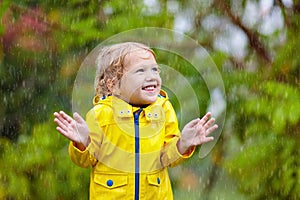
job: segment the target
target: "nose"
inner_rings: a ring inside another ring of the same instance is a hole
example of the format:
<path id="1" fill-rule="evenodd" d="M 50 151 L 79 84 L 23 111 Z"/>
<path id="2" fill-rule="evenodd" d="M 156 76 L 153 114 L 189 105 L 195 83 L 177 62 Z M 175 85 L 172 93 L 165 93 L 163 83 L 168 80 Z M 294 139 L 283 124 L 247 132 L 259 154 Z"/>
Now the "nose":
<path id="1" fill-rule="evenodd" d="M 146 76 L 146 80 L 149 81 L 156 80 L 157 75 L 156 72 L 155 72 L 151 70 L 147 70 Z"/>

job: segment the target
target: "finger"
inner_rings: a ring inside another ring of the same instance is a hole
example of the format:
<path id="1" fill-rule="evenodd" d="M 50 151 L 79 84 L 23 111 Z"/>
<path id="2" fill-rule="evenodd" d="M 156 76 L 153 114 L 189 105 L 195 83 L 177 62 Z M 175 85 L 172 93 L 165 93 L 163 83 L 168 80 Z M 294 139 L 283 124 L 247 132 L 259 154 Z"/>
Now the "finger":
<path id="1" fill-rule="evenodd" d="M 72 117 L 71 117 L 63 111 L 60 111 L 59 113 L 63 118 L 69 122 L 72 121 Z"/>
<path id="2" fill-rule="evenodd" d="M 218 128 L 218 126 L 216 123 L 215 125 L 207 129 L 205 133 L 206 136 L 213 132 L 214 131 Z"/>
<path id="3" fill-rule="evenodd" d="M 199 123 L 200 125 L 204 125 L 211 116 L 211 113 L 209 112 L 205 114 L 201 119 Z"/>
<path id="4" fill-rule="evenodd" d="M 60 127 L 56 127 L 56 130 L 60 133 L 66 137 L 67 137 L 68 133 L 67 135 L 67 132 Z"/>
<path id="5" fill-rule="evenodd" d="M 59 113 L 55 112 L 52 114 L 56 117 L 60 116 L 59 115 Z"/>
<path id="6" fill-rule="evenodd" d="M 55 118 L 54 121 L 60 128 L 66 131 L 67 130 L 67 126 L 61 121 L 57 118 Z"/>
<path id="7" fill-rule="evenodd" d="M 210 120 L 208 121 L 204 124 L 204 128 L 207 129 L 215 122 L 215 118 L 210 118 L 212 119 L 208 119 Z"/>
<path id="8" fill-rule="evenodd" d="M 54 114 L 55 118 L 56 118 L 61 121 L 64 121 L 65 119 L 62 114 L 58 113 L 59 112 L 54 112 Z"/>
<path id="9" fill-rule="evenodd" d="M 58 112 L 54 112 L 54 116 L 58 119 L 62 121 L 65 120 L 66 120 L 63 115 L 61 110 L 58 114 Z"/>
<path id="10" fill-rule="evenodd" d="M 84 123 L 84 120 L 76 111 L 73 115 L 75 121 L 79 123 Z"/>
<path id="11" fill-rule="evenodd" d="M 197 119 L 195 119 L 189 122 L 185 125 L 185 127 L 190 128 L 192 128 L 198 124 L 200 120 L 198 117 Z"/>
<path id="12" fill-rule="evenodd" d="M 72 117 L 67 114 L 63 111 L 60 111 L 61 116 L 69 123 L 72 123 L 73 119 Z"/>
<path id="13" fill-rule="evenodd" d="M 206 143 L 214 140 L 214 137 L 205 137 L 202 141 L 202 143 Z"/>
<path id="14" fill-rule="evenodd" d="M 72 135 L 68 133 L 70 132 L 65 131 L 59 127 L 56 127 L 56 130 L 60 133 L 65 137 L 71 140 L 72 141 L 76 141 L 76 139 L 72 137 Z"/>
<path id="15" fill-rule="evenodd" d="M 54 118 L 60 122 L 60 123 L 65 124 L 63 125 L 67 127 L 69 124 L 70 123 L 66 120 L 68 119 L 65 119 L 63 115 L 59 113 L 56 113 L 54 114 L 56 118 Z"/>

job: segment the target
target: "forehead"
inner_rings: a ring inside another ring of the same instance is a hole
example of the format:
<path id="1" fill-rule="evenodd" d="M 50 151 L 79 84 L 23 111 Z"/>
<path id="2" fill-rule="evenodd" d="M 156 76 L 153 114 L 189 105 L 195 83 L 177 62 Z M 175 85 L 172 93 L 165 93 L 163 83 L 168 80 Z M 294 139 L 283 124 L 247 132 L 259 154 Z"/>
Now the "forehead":
<path id="1" fill-rule="evenodd" d="M 145 49 L 137 49 L 130 51 L 126 56 L 124 61 L 125 67 L 125 68 L 129 68 L 142 65 L 147 65 L 156 64 L 156 61 L 154 55 L 149 51 Z"/>

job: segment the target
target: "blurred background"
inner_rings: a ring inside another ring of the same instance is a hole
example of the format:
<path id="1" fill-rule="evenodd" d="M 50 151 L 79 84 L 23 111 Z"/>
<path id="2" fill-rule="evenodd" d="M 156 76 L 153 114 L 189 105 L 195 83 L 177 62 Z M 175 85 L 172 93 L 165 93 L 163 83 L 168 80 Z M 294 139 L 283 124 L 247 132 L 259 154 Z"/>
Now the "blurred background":
<path id="1" fill-rule="evenodd" d="M 183 164 L 170 170 L 175 200 L 186 199 L 300 199 L 300 55 L 300 0 L 284 0 L 138 0 L 124 1 L 118 0 L 104 1 L 72 0 L 67 1 L 29 0 L 18 1 L 8 0 L 0 0 L 0 7 L 0 86 L 0 199 L 58 199 L 88 199 L 89 181 L 89 169 L 82 169 L 71 163 L 67 152 L 68 140 L 56 132 L 52 112 L 62 110 L 72 113 L 72 89 L 77 72 L 86 55 L 100 43 L 111 36 L 130 29 L 145 27 L 161 27 L 185 33 L 206 49 L 217 66 L 221 74 L 225 85 L 227 106 L 225 124 L 217 144 L 207 157 L 201 159 L 196 155 Z M 189 78 L 195 90 L 199 90 L 199 108 L 204 111 L 209 105 L 209 95 L 203 84 L 203 80 L 181 61 L 172 56 L 161 53 L 158 58 Z M 178 110 L 176 99 L 171 99 Z"/>

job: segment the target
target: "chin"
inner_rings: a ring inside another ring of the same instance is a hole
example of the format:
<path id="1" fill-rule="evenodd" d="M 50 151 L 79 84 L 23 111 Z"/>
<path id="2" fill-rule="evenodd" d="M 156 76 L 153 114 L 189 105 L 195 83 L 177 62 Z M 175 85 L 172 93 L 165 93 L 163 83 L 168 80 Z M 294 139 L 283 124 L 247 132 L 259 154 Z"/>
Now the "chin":
<path id="1" fill-rule="evenodd" d="M 152 99 L 150 99 L 148 100 L 148 104 L 154 103 L 157 99 L 157 97 L 156 97 Z"/>
<path id="2" fill-rule="evenodd" d="M 139 101 L 132 103 L 131 104 L 131 105 L 138 106 L 140 107 L 149 105 L 153 103 L 158 99 L 156 98 L 151 99 L 153 98 L 149 99 L 143 99 Z"/>

